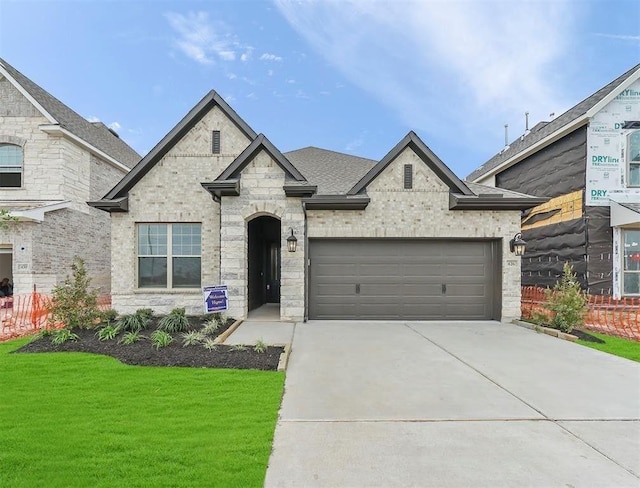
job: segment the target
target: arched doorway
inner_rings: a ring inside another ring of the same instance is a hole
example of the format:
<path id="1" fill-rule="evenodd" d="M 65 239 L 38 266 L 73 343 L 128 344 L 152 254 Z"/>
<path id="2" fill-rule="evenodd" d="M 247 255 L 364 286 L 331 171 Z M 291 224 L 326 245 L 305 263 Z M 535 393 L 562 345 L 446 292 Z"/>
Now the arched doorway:
<path id="1" fill-rule="evenodd" d="M 280 253 L 281 231 L 281 222 L 276 218 L 268 216 L 259 216 L 248 222 L 248 310 L 250 311 L 261 306 L 266 303 L 280 303 L 280 274 L 281 260 Z"/>

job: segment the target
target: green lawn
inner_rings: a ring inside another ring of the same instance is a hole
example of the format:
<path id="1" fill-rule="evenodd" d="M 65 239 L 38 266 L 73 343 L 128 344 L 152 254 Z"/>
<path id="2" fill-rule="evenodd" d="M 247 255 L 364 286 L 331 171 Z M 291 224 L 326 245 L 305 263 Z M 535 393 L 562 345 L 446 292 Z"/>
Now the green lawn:
<path id="1" fill-rule="evenodd" d="M 591 331 L 587 331 L 588 333 L 605 341 L 604 343 L 598 343 L 581 340 L 576 341 L 577 343 L 615 355 L 640 362 L 640 343 L 635 341 L 602 334 Z"/>
<path id="2" fill-rule="evenodd" d="M 284 382 L 284 374 L 275 372 L 126 366 L 109 357 L 77 353 L 7 354 L 28 340 L 22 339 L 0 345 L 0 487 L 67 487 L 72 486 L 111 487 L 257 487 L 263 484 Z"/>

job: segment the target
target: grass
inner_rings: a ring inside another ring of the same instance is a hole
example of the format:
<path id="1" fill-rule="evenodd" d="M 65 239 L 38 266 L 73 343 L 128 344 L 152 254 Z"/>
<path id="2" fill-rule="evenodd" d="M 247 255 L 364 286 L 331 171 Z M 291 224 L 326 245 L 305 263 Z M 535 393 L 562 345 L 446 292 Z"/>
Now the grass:
<path id="1" fill-rule="evenodd" d="M 604 343 L 598 343 L 581 340 L 575 341 L 579 344 L 632 360 L 640 362 L 640 343 L 629 339 L 625 339 L 598 333 L 589 330 L 588 333 L 605 341 Z"/>
<path id="2" fill-rule="evenodd" d="M 50 487 L 84 486 L 101 487 L 199 487 L 257 487 L 263 484 L 284 383 L 284 373 L 244 370 L 225 370 L 126 366 L 109 357 L 78 353 L 7 354 L 29 341 L 20 339 L 0 345 L 0 486 L 22 487 L 45 486 Z"/>

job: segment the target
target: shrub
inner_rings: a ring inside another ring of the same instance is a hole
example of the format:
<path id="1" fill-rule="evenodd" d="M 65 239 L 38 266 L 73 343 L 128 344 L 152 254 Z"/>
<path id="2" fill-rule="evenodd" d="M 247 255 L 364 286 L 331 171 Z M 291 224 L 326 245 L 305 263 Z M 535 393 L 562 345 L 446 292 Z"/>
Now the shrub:
<path id="1" fill-rule="evenodd" d="M 152 345 L 158 349 L 166 347 L 173 342 L 173 338 L 168 332 L 160 330 L 155 330 L 151 335 L 151 341 Z"/>
<path id="2" fill-rule="evenodd" d="M 110 325 L 106 325 L 100 329 L 96 334 L 99 341 L 113 340 L 119 332 L 119 328 L 116 326 Z"/>
<path id="3" fill-rule="evenodd" d="M 55 286 L 52 292 L 51 315 L 48 321 L 53 324 L 61 322 L 67 329 L 84 328 L 92 328 L 102 315 L 97 305 L 97 290 L 89 290 L 90 281 L 83 260 L 77 256 L 71 265 L 72 277 L 67 276 L 63 284 Z"/>
<path id="4" fill-rule="evenodd" d="M 575 327 L 583 325 L 584 321 L 584 314 L 587 309 L 587 299 L 585 294 L 582 290 L 571 265 L 566 262 L 563 267 L 563 274 L 561 280 L 554 286 L 552 290 L 547 290 L 547 302 L 546 307 L 553 313 L 550 322 L 550 326 L 565 332 L 570 332 Z"/>
<path id="5" fill-rule="evenodd" d="M 142 308 L 136 310 L 135 314 L 142 317 L 147 321 L 151 320 L 153 316 L 153 310 L 150 308 Z"/>
<path id="6" fill-rule="evenodd" d="M 136 313 L 134 314 L 127 314 L 122 316 L 117 323 L 118 327 L 125 331 L 138 332 L 146 328 L 148 320 L 143 316 Z"/>
<path id="7" fill-rule="evenodd" d="M 217 349 L 217 345 L 214 340 L 215 339 L 209 338 L 205 338 L 203 345 L 204 348 L 210 351 L 216 350 Z"/>
<path id="8" fill-rule="evenodd" d="M 247 349 L 248 348 L 244 345 L 240 344 L 236 344 L 231 346 L 231 350 L 234 351 L 246 351 Z"/>
<path id="9" fill-rule="evenodd" d="M 115 321 L 118 315 L 117 311 L 113 309 L 109 309 L 107 310 L 102 312 L 101 318 L 104 323 L 105 321 L 108 325 L 109 324 Z"/>
<path id="10" fill-rule="evenodd" d="M 267 346 L 266 345 L 262 339 L 258 339 L 260 340 L 257 340 L 254 347 L 254 351 L 258 353 L 263 353 L 267 350 Z"/>
<path id="11" fill-rule="evenodd" d="M 61 345 L 70 340 L 73 341 L 77 341 L 79 337 L 69 329 L 63 328 L 64 329 L 59 329 L 52 331 L 51 336 L 51 343 L 55 345 Z"/>
<path id="12" fill-rule="evenodd" d="M 171 312 L 161 319 L 158 325 L 159 330 L 165 331 L 173 333 L 186 331 L 190 326 L 189 321 L 185 315 L 185 308 L 175 308 Z"/>
<path id="13" fill-rule="evenodd" d="M 205 335 L 215 335 L 217 331 L 220 327 L 220 325 L 216 319 L 215 317 L 207 321 L 204 326 L 201 332 Z"/>
<path id="14" fill-rule="evenodd" d="M 183 342 L 183 347 L 197 345 L 201 343 L 205 338 L 204 334 L 200 331 L 195 331 L 193 330 L 182 334 Z"/>
<path id="15" fill-rule="evenodd" d="M 121 344 L 125 345 L 129 345 L 133 344 L 137 342 L 141 339 L 141 337 L 138 331 L 134 331 L 136 332 L 126 332 L 123 336 L 118 342 Z"/>

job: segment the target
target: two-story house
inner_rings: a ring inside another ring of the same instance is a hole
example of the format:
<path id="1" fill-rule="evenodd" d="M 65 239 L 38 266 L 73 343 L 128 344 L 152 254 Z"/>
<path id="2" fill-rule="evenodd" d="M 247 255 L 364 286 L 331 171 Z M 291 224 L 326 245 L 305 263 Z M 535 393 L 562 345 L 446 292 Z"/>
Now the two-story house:
<path id="1" fill-rule="evenodd" d="M 123 177 L 141 157 L 103 123 L 91 123 L 55 98 L 6 62 L 0 58 L 0 207 L 18 220 L 7 222 L 0 231 L 0 279 L 7 277 L 13 282 L 15 293 L 31 292 L 35 285 L 39 291 L 48 292 L 68 275 L 74 256 L 83 258 L 95 286 L 108 293 L 110 288 L 111 239 L 109 217 L 102 212 L 88 206 L 86 202 L 100 197 Z"/>
<path id="2" fill-rule="evenodd" d="M 592 294 L 603 294 L 616 296 L 640 296 L 640 64 L 636 66 L 550 122 L 541 122 L 514 141 L 467 177 L 471 181 L 551 199 L 547 202 L 523 214 L 522 235 L 528 246 L 522 261 L 522 285 L 552 286 L 560 276 L 564 261 L 572 264 L 585 289 Z"/>

